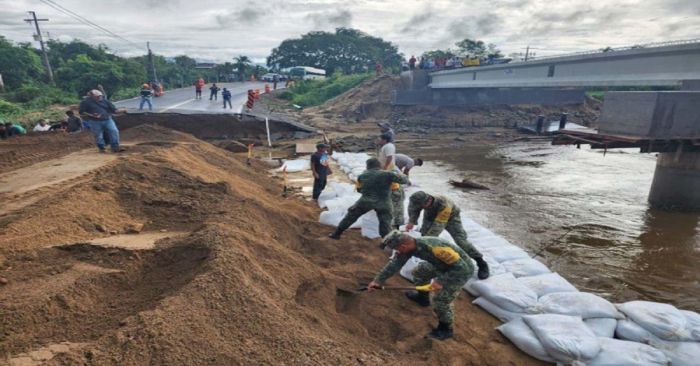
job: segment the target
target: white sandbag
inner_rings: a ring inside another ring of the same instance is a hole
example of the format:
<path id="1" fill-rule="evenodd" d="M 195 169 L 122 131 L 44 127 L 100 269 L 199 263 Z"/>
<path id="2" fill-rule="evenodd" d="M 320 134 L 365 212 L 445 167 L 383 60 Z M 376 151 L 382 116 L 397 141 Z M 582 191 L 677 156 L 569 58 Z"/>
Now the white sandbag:
<path id="1" fill-rule="evenodd" d="M 326 189 L 322 191 L 317 200 L 317 202 L 320 208 L 326 208 L 327 206 L 327 201 L 337 198 L 338 196 L 335 190 L 331 189 Z"/>
<path id="2" fill-rule="evenodd" d="M 412 272 L 418 264 L 424 261 L 416 257 L 411 257 L 400 270 L 400 275 L 405 278 L 412 282 L 415 281 L 413 277 Z"/>
<path id="3" fill-rule="evenodd" d="M 294 160 L 285 160 L 282 167 L 278 168 L 277 171 L 283 171 L 285 168 L 288 173 L 304 171 L 310 169 L 310 160 L 306 159 L 298 159 Z"/>
<path id="4" fill-rule="evenodd" d="M 585 319 L 590 318 L 614 318 L 619 319 L 623 316 L 618 312 L 613 304 L 599 296 L 590 293 L 582 292 L 565 292 L 561 293 L 550 293 L 539 298 L 535 313 L 546 313 L 579 316 Z"/>
<path id="5" fill-rule="evenodd" d="M 480 236 L 476 235 L 468 235 L 469 241 L 475 246 L 481 250 L 497 250 L 500 248 L 515 247 L 509 242 L 503 238 L 494 234 Z M 523 258 L 524 257 L 510 258 L 513 259 Z"/>
<path id="6" fill-rule="evenodd" d="M 483 297 L 479 297 L 471 303 L 477 305 L 498 319 L 503 322 L 508 322 L 517 319 L 521 318 L 525 314 L 508 311 L 501 308 L 489 301 Z"/>
<path id="7" fill-rule="evenodd" d="M 683 313 L 682 313 L 672 305 L 654 302 L 644 301 L 631 301 L 622 304 L 618 304 L 618 309 L 637 324 L 661 339 L 673 341 L 687 341 L 694 340 L 687 328 L 687 320 Z"/>
<path id="8" fill-rule="evenodd" d="M 565 279 L 556 273 L 546 273 L 541 275 L 521 277 L 516 279 L 531 289 L 540 297 L 550 293 L 563 292 L 577 292 L 577 289 Z"/>
<path id="9" fill-rule="evenodd" d="M 585 365 L 585 362 L 596 357 L 600 351 L 601 347 L 598 339 L 595 335 L 583 322 L 581 318 L 582 317 L 552 314 L 541 314 L 537 315 L 526 315 L 522 317 L 525 323 L 530 327 L 537 337 L 548 354 L 557 361 L 566 364 L 581 365 Z"/>
<path id="10" fill-rule="evenodd" d="M 482 255 L 483 260 L 486 262 L 489 267 L 489 272 L 491 276 L 502 274 L 508 272 L 503 266 L 494 259 L 488 255 Z M 474 273 L 472 274 L 472 278 L 477 279 L 477 270 L 478 268 L 476 263 L 472 258 L 472 263 L 474 266 Z"/>
<path id="11" fill-rule="evenodd" d="M 528 257 L 528 258 L 517 259 L 501 262 L 501 264 L 505 269 L 508 272 L 512 273 L 515 277 L 534 276 L 542 274 L 551 273 L 548 267 L 539 261 Z"/>
<path id="12" fill-rule="evenodd" d="M 346 211 L 351 206 L 359 199 L 361 195 L 356 193 L 352 193 L 329 200 L 325 202 L 326 206 L 329 211 Z"/>
<path id="13" fill-rule="evenodd" d="M 379 232 L 379 221 L 375 211 L 372 210 L 362 216 L 358 220 L 361 224 L 361 233 L 363 237 L 366 237 L 371 239 L 380 238 L 381 236 Z"/>
<path id="14" fill-rule="evenodd" d="M 686 319 L 687 323 L 687 329 L 689 334 L 693 340 L 700 342 L 700 314 L 692 311 L 682 310 L 678 310 L 683 314 Z"/>
<path id="15" fill-rule="evenodd" d="M 529 355 L 537 359 L 547 362 L 556 362 L 553 358 L 548 355 L 542 344 L 531 329 L 522 319 L 518 317 L 496 328 L 500 332 L 514 344 L 518 348 Z"/>
<path id="16" fill-rule="evenodd" d="M 467 291 L 471 296 L 477 297 L 481 296 L 478 290 L 474 288 L 473 284 L 480 280 L 477 279 L 479 278 L 472 277 L 467 281 L 463 287 L 463 289 Z"/>
<path id="17" fill-rule="evenodd" d="M 497 246 L 493 246 L 479 247 L 479 250 L 487 254 L 488 254 L 500 263 L 511 260 L 526 258 L 529 258 L 529 256 L 525 251 L 518 247 L 513 245 L 502 245 Z"/>
<path id="18" fill-rule="evenodd" d="M 584 323 L 594 332 L 598 337 L 613 338 L 614 336 L 618 320 L 613 318 L 590 318 L 588 319 L 584 319 Z"/>
<path id="19" fill-rule="evenodd" d="M 499 275 L 491 276 L 487 279 L 474 282 L 472 285 L 477 292 L 491 302 L 506 310 L 518 313 L 527 312 L 526 310 L 537 305 L 537 294 L 521 283 L 517 281 L 513 275 L 509 273 L 505 273 Z"/>
<path id="20" fill-rule="evenodd" d="M 618 321 L 617 327 L 615 333 L 616 337 L 622 339 L 647 344 L 661 350 L 667 356 L 670 361 L 672 366 L 697 366 L 700 353 L 700 342 L 674 342 L 662 340 L 646 330 L 634 322 L 626 319 Z"/>
<path id="21" fill-rule="evenodd" d="M 337 227 L 342 219 L 343 219 L 346 213 L 345 211 L 322 211 L 320 215 L 319 222 L 326 225 Z M 359 228 L 360 224 L 359 220 L 349 227 L 351 228 Z"/>
<path id="22" fill-rule="evenodd" d="M 669 361 L 665 354 L 659 350 L 651 346 L 640 343 L 601 337 L 599 341 L 601 348 L 600 353 L 592 360 L 586 362 L 586 366 L 654 366 L 652 365 L 664 366 L 668 365 Z"/>

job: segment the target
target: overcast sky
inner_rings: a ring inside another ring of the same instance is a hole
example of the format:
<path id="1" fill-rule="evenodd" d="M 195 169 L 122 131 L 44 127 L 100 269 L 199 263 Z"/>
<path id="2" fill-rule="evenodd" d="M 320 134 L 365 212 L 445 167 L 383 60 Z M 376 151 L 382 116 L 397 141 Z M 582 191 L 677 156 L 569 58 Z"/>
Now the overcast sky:
<path id="1" fill-rule="evenodd" d="M 29 9 L 50 21 L 41 23 L 43 33 L 49 32 L 51 37 L 63 40 L 78 38 L 93 44 L 104 43 L 118 54 L 127 56 L 145 54 L 145 42 L 150 40 L 154 52 L 168 56 L 183 54 L 202 60 L 225 61 L 240 54 L 247 55 L 260 63 L 283 39 L 294 38 L 313 30 L 332 30 L 337 27 L 353 27 L 396 44 L 404 55 L 419 54 L 424 50 L 451 47 L 456 41 L 469 37 L 497 44 L 505 53 L 520 52 L 529 44 L 539 56 L 661 41 L 700 38 L 700 0 L 627 0 L 605 1 L 575 0 L 444 0 L 422 1 L 400 0 L 356 0 L 346 1 L 324 0 L 307 1 L 293 0 L 242 1 L 234 0 L 140 0 L 104 1 L 54 0 L 58 4 L 125 38 L 133 43 L 113 38 L 91 28 L 38 0 L 0 0 L 0 34 L 14 41 L 31 41 L 32 27 L 23 21 Z"/>

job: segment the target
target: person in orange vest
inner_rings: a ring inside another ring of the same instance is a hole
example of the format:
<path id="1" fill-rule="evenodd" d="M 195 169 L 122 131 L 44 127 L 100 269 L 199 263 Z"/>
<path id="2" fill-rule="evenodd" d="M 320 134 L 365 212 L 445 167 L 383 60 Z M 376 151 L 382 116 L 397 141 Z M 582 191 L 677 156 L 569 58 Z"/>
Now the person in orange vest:
<path id="1" fill-rule="evenodd" d="M 202 95 L 202 90 L 205 84 L 205 82 L 201 77 L 195 84 L 195 90 L 196 92 L 195 99 L 201 99 Z"/>

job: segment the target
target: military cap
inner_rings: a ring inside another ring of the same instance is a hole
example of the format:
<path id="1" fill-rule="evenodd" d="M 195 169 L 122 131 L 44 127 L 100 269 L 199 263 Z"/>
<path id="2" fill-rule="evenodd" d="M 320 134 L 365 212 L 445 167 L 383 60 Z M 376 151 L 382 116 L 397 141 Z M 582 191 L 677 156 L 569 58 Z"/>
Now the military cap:
<path id="1" fill-rule="evenodd" d="M 382 244 L 383 247 L 387 247 L 391 249 L 395 249 L 400 243 L 406 234 L 397 230 L 392 230 L 391 232 L 386 235 L 383 239 Z"/>
<path id="2" fill-rule="evenodd" d="M 420 191 L 413 193 L 410 197 L 410 202 L 420 206 L 424 205 L 427 200 L 428 202 L 428 200 L 430 196 L 426 193 L 422 191 Z"/>

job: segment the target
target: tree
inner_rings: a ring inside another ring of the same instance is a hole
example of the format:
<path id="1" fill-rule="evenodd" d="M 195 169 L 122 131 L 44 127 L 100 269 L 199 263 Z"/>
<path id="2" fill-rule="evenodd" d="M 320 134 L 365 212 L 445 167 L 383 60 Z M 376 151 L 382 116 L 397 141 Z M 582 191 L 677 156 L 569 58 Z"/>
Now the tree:
<path id="1" fill-rule="evenodd" d="M 1 35 L 0 37 L 0 69 L 2 73 L 5 86 L 7 91 L 18 88 L 25 83 L 29 83 L 43 80 L 44 68 L 40 58 L 37 53 L 33 50 L 29 44 L 23 43 L 16 46 Z"/>
<path id="2" fill-rule="evenodd" d="M 234 62 L 233 66 L 237 73 L 239 80 L 244 82 L 247 70 L 251 67 L 251 61 L 249 57 L 244 55 L 240 55 L 234 58 Z"/>
<path id="3" fill-rule="evenodd" d="M 371 36 L 358 30 L 349 28 L 337 28 L 334 33 L 316 31 L 305 34 L 299 39 L 287 39 L 274 49 L 267 60 L 267 65 L 274 68 L 281 68 L 299 66 L 309 66 L 324 69 L 329 74 L 339 71 L 346 73 L 350 73 L 362 70 L 364 66 L 370 66 L 377 62 L 382 63 L 385 69 L 394 68 L 399 69 L 403 57 L 399 54 L 396 46 L 379 38 Z"/>
<path id="4" fill-rule="evenodd" d="M 450 58 L 456 56 L 456 53 L 450 49 L 445 50 L 441 50 L 437 50 L 425 51 L 421 56 L 424 58 Z"/>
<path id="5" fill-rule="evenodd" d="M 503 55 L 496 45 L 492 43 L 487 44 L 480 40 L 473 40 L 467 38 L 454 44 L 458 47 L 458 53 L 464 56 L 475 58 L 496 58 L 503 57 Z"/>

